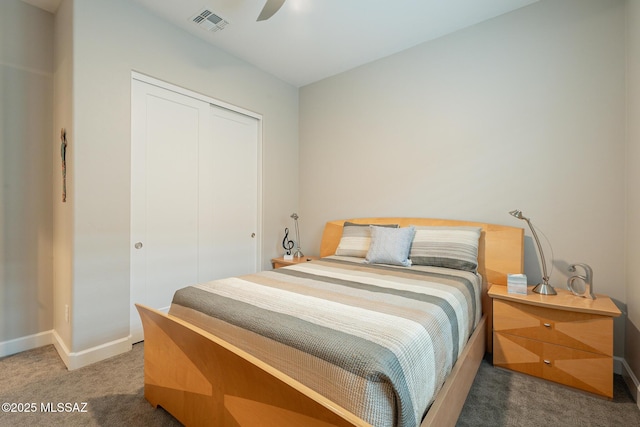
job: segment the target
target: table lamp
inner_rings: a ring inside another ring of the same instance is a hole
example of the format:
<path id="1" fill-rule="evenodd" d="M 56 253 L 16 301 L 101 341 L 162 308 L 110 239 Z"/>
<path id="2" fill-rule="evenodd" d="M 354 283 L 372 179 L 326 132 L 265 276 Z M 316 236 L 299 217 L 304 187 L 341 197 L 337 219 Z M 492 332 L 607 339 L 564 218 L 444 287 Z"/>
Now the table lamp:
<path id="1" fill-rule="evenodd" d="M 301 252 L 301 248 L 299 234 L 298 221 L 299 215 L 298 217 L 297 213 L 293 213 L 290 217 L 294 219 L 295 225 L 296 239 L 296 243 L 297 245 L 295 253 L 292 255 L 296 258 L 301 258 L 305 255 Z"/>
<path id="2" fill-rule="evenodd" d="M 533 289 L 533 292 L 546 295 L 556 295 L 557 293 L 553 287 L 548 283 L 549 279 L 547 272 L 545 259 L 544 255 L 539 239 L 535 230 L 531 223 L 529 218 L 523 216 L 522 212 L 519 210 L 514 210 L 509 212 L 509 214 L 520 220 L 525 220 L 529 226 L 536 243 L 541 259 L 543 274 L 542 283 L 537 284 Z"/>

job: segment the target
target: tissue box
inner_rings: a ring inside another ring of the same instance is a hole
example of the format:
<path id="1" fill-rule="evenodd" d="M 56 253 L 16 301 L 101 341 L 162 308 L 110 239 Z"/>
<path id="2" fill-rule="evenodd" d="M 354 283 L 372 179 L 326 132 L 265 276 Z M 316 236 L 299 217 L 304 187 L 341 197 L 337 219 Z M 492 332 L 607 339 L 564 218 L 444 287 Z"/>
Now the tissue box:
<path id="1" fill-rule="evenodd" d="M 507 281 L 507 289 L 508 293 L 516 294 L 520 294 L 527 295 L 527 279 L 526 275 L 522 274 L 508 274 Z"/>

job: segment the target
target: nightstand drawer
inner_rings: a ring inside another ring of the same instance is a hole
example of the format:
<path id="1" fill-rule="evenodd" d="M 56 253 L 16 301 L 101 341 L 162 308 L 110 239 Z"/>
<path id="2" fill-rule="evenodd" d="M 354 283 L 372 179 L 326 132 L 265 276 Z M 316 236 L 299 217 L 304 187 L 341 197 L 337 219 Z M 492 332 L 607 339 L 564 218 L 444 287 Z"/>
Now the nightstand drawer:
<path id="1" fill-rule="evenodd" d="M 611 356 L 613 355 L 613 336 L 611 332 L 613 327 L 613 318 L 606 316 L 554 309 L 501 300 L 494 300 L 493 309 L 493 327 L 494 331 L 563 346 L 579 350 Z"/>
<path id="2" fill-rule="evenodd" d="M 494 365 L 531 375 L 611 398 L 613 397 L 613 358 L 604 355 L 583 351 L 508 334 L 494 332 L 494 346 L 493 361 Z"/>

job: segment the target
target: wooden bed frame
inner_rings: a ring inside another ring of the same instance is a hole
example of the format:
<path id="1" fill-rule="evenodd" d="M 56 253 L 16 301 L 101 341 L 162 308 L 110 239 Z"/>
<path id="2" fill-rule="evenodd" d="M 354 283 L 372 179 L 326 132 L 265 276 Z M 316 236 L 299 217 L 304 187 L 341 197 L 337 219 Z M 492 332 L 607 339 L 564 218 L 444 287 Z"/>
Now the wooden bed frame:
<path id="1" fill-rule="evenodd" d="M 293 426 L 323 427 L 330 426 L 369 426 L 363 420 L 311 389 L 231 344 L 179 318 L 136 304 L 142 320 L 145 342 L 144 347 L 145 397 L 154 407 L 161 406 L 186 426 L 261 426 L 270 427 Z M 491 349 L 491 302 L 487 294 L 489 284 L 506 285 L 506 274 L 523 272 L 523 248 L 524 230 L 520 228 L 473 222 L 418 218 L 360 218 L 345 220 L 355 223 L 446 226 L 471 226 L 482 227 L 479 249 L 479 271 L 483 278 L 482 302 L 484 315 L 420 426 L 454 426 L 457 420 L 486 349 Z M 319 255 L 326 256 L 334 254 L 341 237 L 344 220 L 328 222 L 325 227 Z"/>

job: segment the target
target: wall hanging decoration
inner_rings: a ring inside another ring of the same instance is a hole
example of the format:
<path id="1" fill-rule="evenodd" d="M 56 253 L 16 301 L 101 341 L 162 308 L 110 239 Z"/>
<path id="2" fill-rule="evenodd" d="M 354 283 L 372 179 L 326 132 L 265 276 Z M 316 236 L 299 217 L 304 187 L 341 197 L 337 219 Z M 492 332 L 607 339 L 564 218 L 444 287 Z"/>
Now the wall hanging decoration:
<path id="1" fill-rule="evenodd" d="M 62 203 L 66 202 L 66 152 L 67 148 L 66 131 L 63 127 L 61 130 L 61 156 L 62 178 Z"/>

